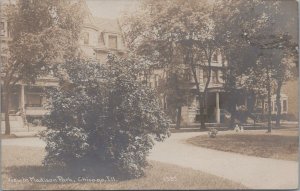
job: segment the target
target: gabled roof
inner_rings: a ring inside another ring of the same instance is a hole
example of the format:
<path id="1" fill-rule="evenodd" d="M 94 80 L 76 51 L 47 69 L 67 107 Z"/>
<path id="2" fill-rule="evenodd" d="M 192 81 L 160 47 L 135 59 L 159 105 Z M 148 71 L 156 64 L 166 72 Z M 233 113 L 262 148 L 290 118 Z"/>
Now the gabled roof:
<path id="1" fill-rule="evenodd" d="M 95 25 L 96 23 L 97 29 L 98 27 L 100 31 L 105 32 L 117 33 L 121 33 L 121 30 L 117 19 L 110 19 L 106 18 L 94 17 Z"/>
<path id="2" fill-rule="evenodd" d="M 82 5 L 84 10 L 85 10 L 85 15 L 84 22 L 83 20 L 84 25 L 95 27 L 96 27 L 96 26 L 93 15 L 92 14 L 89 8 L 86 3 L 86 1 L 82 1 Z"/>

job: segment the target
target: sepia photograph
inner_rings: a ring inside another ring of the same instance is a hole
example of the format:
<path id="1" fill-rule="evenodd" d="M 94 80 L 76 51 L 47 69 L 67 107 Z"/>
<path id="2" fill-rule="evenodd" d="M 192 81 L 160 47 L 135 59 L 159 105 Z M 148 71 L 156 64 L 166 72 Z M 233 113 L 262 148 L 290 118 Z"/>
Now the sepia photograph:
<path id="1" fill-rule="evenodd" d="M 299 94 L 299 0 L 0 0 L 0 106 L 1 110 L 0 133 L 0 190 L 294 190 L 299 189 Z"/>

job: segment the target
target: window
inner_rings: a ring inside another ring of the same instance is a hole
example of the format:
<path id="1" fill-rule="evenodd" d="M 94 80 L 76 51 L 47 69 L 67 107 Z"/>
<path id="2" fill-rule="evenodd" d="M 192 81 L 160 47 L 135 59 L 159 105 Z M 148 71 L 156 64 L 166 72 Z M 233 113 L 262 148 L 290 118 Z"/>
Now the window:
<path id="1" fill-rule="evenodd" d="M 283 112 L 287 112 L 287 100 L 283 100 Z"/>
<path id="2" fill-rule="evenodd" d="M 222 83 L 224 82 L 224 80 L 223 77 L 224 79 L 223 75 L 223 71 L 221 69 L 219 72 L 218 81 Z"/>
<path id="3" fill-rule="evenodd" d="M 156 89 L 158 86 L 159 76 L 157 75 L 155 75 L 155 80 L 154 85 Z"/>
<path id="4" fill-rule="evenodd" d="M 5 31 L 4 22 L 0 22 L 0 36 L 4 36 L 5 35 Z"/>
<path id="5" fill-rule="evenodd" d="M 268 110 L 268 104 L 266 103 L 265 102 L 264 107 L 265 112 L 269 111 Z"/>
<path id="6" fill-rule="evenodd" d="M 41 107 L 42 105 L 42 98 L 40 94 L 27 94 L 26 99 L 27 97 L 26 102 L 26 106 L 33 107 Z"/>
<path id="7" fill-rule="evenodd" d="M 26 96 L 25 94 L 26 100 L 26 106 L 33 107 L 41 107 L 42 105 L 42 95 L 43 89 L 40 87 L 35 86 L 31 87 L 29 86 L 25 86 L 25 92 Z"/>
<path id="8" fill-rule="evenodd" d="M 217 73 L 218 71 L 217 70 L 213 70 L 212 73 L 212 82 L 214 83 L 218 83 L 218 77 Z"/>
<path id="9" fill-rule="evenodd" d="M 87 45 L 89 44 L 89 33 L 87 32 L 86 31 L 83 35 L 84 44 Z"/>
<path id="10" fill-rule="evenodd" d="M 271 111 L 274 111 L 273 102 L 271 100 Z"/>
<path id="11" fill-rule="evenodd" d="M 205 83 L 208 79 L 208 70 L 206 69 L 204 70 L 203 71 L 203 80 Z"/>
<path id="12" fill-rule="evenodd" d="M 215 52 L 215 54 L 213 54 L 212 58 L 213 62 L 217 62 L 218 60 L 218 56 Z"/>
<path id="13" fill-rule="evenodd" d="M 114 36 L 110 35 L 108 41 L 109 39 L 108 45 L 109 43 L 109 48 L 112 49 L 117 49 L 117 36 Z"/>
<path id="14" fill-rule="evenodd" d="M 187 80 L 191 80 L 190 72 L 189 69 L 184 69 L 184 79 Z"/>
<path id="15" fill-rule="evenodd" d="M 102 36 L 101 33 L 98 37 L 98 44 L 102 44 Z"/>
<path id="16" fill-rule="evenodd" d="M 12 34 L 11 29 L 12 29 L 11 22 L 7 22 L 7 27 L 8 35 L 7 33 L 8 37 L 11 37 L 11 32 Z"/>

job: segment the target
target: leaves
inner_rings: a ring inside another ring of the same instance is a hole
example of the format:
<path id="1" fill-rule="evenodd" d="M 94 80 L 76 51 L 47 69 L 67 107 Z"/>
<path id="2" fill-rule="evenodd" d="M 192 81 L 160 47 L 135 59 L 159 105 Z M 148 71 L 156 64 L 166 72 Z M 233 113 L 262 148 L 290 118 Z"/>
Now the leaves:
<path id="1" fill-rule="evenodd" d="M 6 12 L 10 25 L 12 40 L 9 44 L 9 61 L 2 66 L 1 71 L 6 74 L 4 80 L 7 85 L 13 84 L 21 80 L 28 82 L 33 82 L 39 77 L 49 74 L 49 72 L 56 64 L 64 62 L 64 59 L 72 57 L 76 55 L 76 49 L 79 33 L 81 29 L 82 17 L 82 11 L 80 11 L 80 4 L 75 1 L 51 1 L 45 0 L 27 1 L 18 1 L 14 4 L 11 4 L 7 7 Z M 78 11 L 71 14 L 68 11 L 70 10 L 76 10 Z"/>
<path id="2" fill-rule="evenodd" d="M 146 157 L 153 146 L 154 140 L 162 141 L 169 136 L 169 121 L 166 116 L 161 110 L 157 96 L 155 92 L 140 81 L 137 80 L 138 73 L 143 70 L 142 66 L 133 59 L 118 58 L 110 53 L 107 64 L 101 64 L 86 60 L 76 59 L 67 62 L 60 66 L 60 81 L 61 87 L 50 89 L 48 95 L 50 115 L 45 118 L 45 122 L 48 128 L 48 134 L 44 138 L 49 146 L 47 151 L 46 164 L 57 164 L 61 163 L 68 164 L 68 160 L 75 161 L 80 157 L 87 158 L 92 155 L 100 162 L 107 162 L 112 163 L 119 168 L 120 172 L 137 177 L 143 175 L 143 171 L 146 164 Z M 59 139 L 71 141 L 57 142 Z M 52 147 L 53 144 L 58 146 Z"/>

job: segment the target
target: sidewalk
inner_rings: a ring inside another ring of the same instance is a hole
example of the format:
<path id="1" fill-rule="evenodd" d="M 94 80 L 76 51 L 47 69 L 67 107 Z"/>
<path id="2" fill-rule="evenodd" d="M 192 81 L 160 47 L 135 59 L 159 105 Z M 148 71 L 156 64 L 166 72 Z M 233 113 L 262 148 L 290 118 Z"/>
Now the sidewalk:
<path id="1" fill-rule="evenodd" d="M 242 184 L 251 189 L 296 189 L 298 186 L 298 162 L 263 158 L 248 156 L 239 154 L 220 151 L 198 147 L 185 143 L 185 140 L 191 137 L 207 134 L 207 132 L 190 132 L 188 133 L 173 133 L 169 139 L 161 143 L 156 143 L 148 159 L 190 168 L 222 177 Z M 45 142 L 36 137 L 27 138 L 7 139 L 1 140 L 3 146 L 7 145 L 16 146 L 26 146 L 44 148 L 46 144 Z M 229 133 L 227 132 L 219 132 L 222 133 Z"/>
<path id="2" fill-rule="evenodd" d="M 46 129 L 46 127 L 40 126 L 34 126 L 36 127 L 31 127 L 15 128 L 11 128 L 11 137 L 21 138 L 26 137 L 35 137 L 39 134 L 38 133 Z M 1 127 L 1 134 L 2 132 L 1 138 L 6 139 L 6 135 L 4 135 L 5 129 Z M 10 137 L 9 135 L 8 137 Z"/>
<path id="3" fill-rule="evenodd" d="M 175 133 L 171 135 L 171 137 L 162 143 L 157 143 L 149 157 L 149 159 L 168 163 L 203 171 L 215 175 L 240 183 L 251 189 L 294 189 L 298 187 L 298 162 L 271 159 L 255 157 L 232 153 L 203 148 L 187 144 L 184 140 L 196 136 L 203 134 L 207 134 L 207 132 L 196 132 L 191 133 Z"/>

